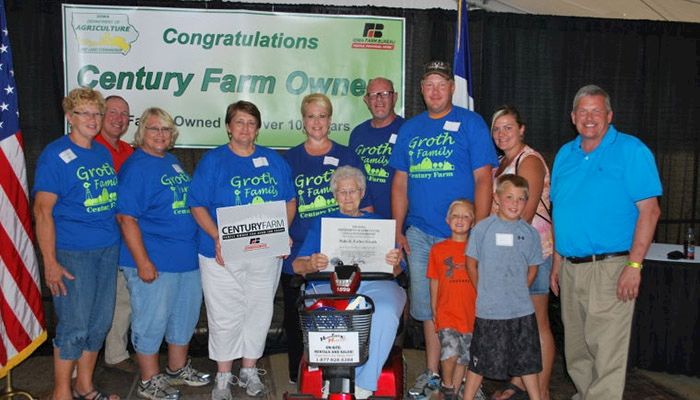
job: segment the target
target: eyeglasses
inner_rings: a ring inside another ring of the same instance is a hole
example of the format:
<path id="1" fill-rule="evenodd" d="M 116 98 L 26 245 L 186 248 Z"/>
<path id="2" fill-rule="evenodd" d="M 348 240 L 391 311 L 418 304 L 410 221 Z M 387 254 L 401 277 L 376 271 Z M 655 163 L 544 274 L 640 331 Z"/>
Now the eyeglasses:
<path id="1" fill-rule="evenodd" d="M 392 91 L 380 91 L 378 92 L 371 92 L 366 94 L 366 97 L 370 99 L 371 100 L 376 100 L 377 98 L 382 99 L 386 99 L 392 96 L 396 92 Z"/>
<path id="2" fill-rule="evenodd" d="M 156 127 L 152 126 L 150 127 L 146 127 L 145 130 L 149 133 L 153 134 L 160 133 L 165 135 L 170 134 L 172 133 L 173 129 L 169 127 Z"/>
<path id="3" fill-rule="evenodd" d="M 96 119 L 104 117 L 104 113 L 98 112 L 76 111 L 72 111 L 73 114 L 83 119 L 89 119 L 94 118 Z"/>
<path id="4" fill-rule="evenodd" d="M 339 197 L 342 197 L 355 196 L 355 195 L 360 193 L 362 191 L 359 189 L 353 189 L 349 190 L 339 190 L 336 192 Z"/>

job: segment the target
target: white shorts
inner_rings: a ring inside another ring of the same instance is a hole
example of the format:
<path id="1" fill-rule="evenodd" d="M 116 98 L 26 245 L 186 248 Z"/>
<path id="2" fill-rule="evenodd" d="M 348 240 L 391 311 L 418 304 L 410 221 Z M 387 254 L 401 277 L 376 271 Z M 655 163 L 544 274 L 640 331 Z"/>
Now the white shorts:
<path id="1" fill-rule="evenodd" d="M 267 335 L 273 315 L 273 304 L 282 266 L 282 259 L 276 257 L 255 259 L 248 261 L 229 263 L 222 267 L 212 258 L 205 257 L 200 254 L 199 259 L 205 303 L 207 312 L 209 333 L 209 357 L 216 361 L 229 361 L 241 358 L 258 359 L 263 355 Z"/>

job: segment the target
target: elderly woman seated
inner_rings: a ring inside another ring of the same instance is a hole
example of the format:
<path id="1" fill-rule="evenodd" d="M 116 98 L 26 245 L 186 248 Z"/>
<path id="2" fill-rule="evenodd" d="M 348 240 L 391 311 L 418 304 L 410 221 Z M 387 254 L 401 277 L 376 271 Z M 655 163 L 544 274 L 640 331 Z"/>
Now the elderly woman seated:
<path id="1" fill-rule="evenodd" d="M 356 369 L 356 381 L 355 394 L 357 399 L 366 399 L 377 389 L 377 383 L 382 367 L 390 353 L 406 300 L 405 291 L 393 280 L 361 282 L 358 293 L 369 296 L 375 303 L 375 311 L 372 317 L 372 326 L 370 337 L 369 357 L 366 363 Z M 351 218 L 380 219 L 379 215 L 359 210 L 361 200 L 365 194 L 366 182 L 364 175 L 359 169 L 349 166 L 343 166 L 336 169 L 331 178 L 330 187 L 339 207 L 337 211 L 326 216 L 330 218 Z M 319 219 L 310 229 L 297 257 L 293 262 L 294 273 L 305 274 L 325 270 L 329 264 L 328 256 L 320 253 L 321 220 Z M 386 263 L 394 267 L 394 275 L 401 273 L 401 258 L 399 249 L 391 249 L 386 256 Z M 315 293 L 330 292 L 330 286 L 326 283 L 307 285 L 307 289 L 312 286 Z"/>

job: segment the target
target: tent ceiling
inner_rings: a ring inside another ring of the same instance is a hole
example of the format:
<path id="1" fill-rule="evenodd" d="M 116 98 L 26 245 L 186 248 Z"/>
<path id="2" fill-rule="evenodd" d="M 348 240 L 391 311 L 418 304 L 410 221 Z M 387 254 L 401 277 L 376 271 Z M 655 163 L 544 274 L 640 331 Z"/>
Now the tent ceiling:
<path id="1" fill-rule="evenodd" d="M 700 0 L 467 0 L 472 7 L 481 8 L 489 11 L 547 15 L 575 16 L 605 18 L 672 21 L 692 22 L 700 23 Z M 373 6 L 422 9 L 429 8 L 435 8 L 456 9 L 456 0 L 306 0 L 242 0 L 248 2 L 256 3 L 299 4 L 316 4 L 354 6 L 369 5 Z"/>

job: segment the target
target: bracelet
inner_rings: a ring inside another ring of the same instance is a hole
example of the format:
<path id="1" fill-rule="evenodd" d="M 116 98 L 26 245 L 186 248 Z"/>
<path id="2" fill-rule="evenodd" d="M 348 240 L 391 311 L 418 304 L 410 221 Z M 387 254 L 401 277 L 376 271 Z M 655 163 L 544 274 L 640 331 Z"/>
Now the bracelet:
<path id="1" fill-rule="evenodd" d="M 641 270 L 643 266 L 642 265 L 642 264 L 638 262 L 628 261 L 626 265 L 632 268 L 639 269 Z"/>

